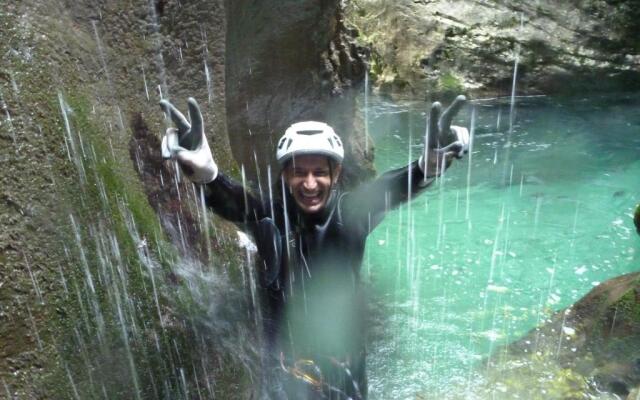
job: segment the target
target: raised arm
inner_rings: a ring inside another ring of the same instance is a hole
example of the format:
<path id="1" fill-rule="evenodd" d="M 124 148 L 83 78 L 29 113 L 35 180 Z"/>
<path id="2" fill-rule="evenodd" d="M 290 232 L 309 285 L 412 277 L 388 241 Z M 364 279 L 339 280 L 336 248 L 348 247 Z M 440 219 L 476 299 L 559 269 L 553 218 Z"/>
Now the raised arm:
<path id="1" fill-rule="evenodd" d="M 353 226 L 361 226 L 367 233 L 372 231 L 382 220 L 387 211 L 411 199 L 420 193 L 448 168 L 454 158 L 460 158 L 468 151 L 469 135 L 467 128 L 451 125 L 453 118 L 466 102 L 465 96 L 458 96 L 450 106 L 441 114 L 441 105 L 437 101 L 432 105 L 429 118 L 423 153 L 419 159 L 408 166 L 393 170 L 385 173 L 371 182 L 363 185 L 354 191 L 344 195 L 340 205 L 344 220 Z"/>
<path id="2" fill-rule="evenodd" d="M 340 203 L 340 209 L 344 222 L 355 228 L 363 230 L 367 233 L 371 232 L 383 219 L 386 212 L 411 199 L 421 192 L 433 182 L 433 177 L 425 179 L 424 175 L 418 164 L 417 160 L 409 165 L 386 172 L 370 182 L 362 185 L 355 190 L 344 195 Z"/>
<path id="3" fill-rule="evenodd" d="M 168 129 L 162 141 L 162 154 L 165 159 L 176 159 L 183 173 L 193 182 L 202 185 L 206 204 L 216 213 L 233 222 L 242 223 L 260 220 L 266 216 L 266 207 L 242 186 L 223 174 L 219 173 L 205 135 L 202 115 L 195 99 L 189 97 L 188 102 L 189 120 L 172 104 L 166 100 L 161 100 L 160 104 L 163 109 L 170 117 L 176 127 Z"/>
<path id="4" fill-rule="evenodd" d="M 239 223 L 246 223 L 257 222 L 270 215 L 268 205 L 260 201 L 240 184 L 234 181 L 222 173 L 219 173 L 216 179 L 203 186 L 205 202 L 215 213 L 232 222 Z"/>

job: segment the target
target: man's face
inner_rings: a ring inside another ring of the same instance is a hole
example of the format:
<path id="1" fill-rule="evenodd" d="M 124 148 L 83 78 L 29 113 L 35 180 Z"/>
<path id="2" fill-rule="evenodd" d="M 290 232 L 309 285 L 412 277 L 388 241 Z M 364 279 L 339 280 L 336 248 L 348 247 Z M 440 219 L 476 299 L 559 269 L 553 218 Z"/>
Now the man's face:
<path id="1" fill-rule="evenodd" d="M 284 172 L 284 176 L 287 184 L 297 205 L 303 212 L 311 214 L 321 211 L 326 205 L 331 191 L 332 185 L 339 177 L 341 166 L 337 165 L 331 170 L 329 159 L 327 157 L 318 155 L 304 155 L 295 157 L 287 166 Z"/>

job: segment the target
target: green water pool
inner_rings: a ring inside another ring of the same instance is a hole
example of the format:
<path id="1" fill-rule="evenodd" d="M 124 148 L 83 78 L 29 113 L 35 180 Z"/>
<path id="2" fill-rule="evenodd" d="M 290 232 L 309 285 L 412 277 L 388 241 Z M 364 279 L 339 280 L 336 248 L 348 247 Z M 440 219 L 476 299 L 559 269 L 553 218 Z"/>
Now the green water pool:
<path id="1" fill-rule="evenodd" d="M 371 399 L 413 399 L 417 393 L 428 393 L 428 398 L 442 398 L 462 391 L 480 377 L 475 367 L 497 347 L 518 338 L 549 317 L 552 312 L 571 305 L 598 284 L 610 278 L 640 269 L 640 239 L 633 224 L 633 211 L 640 198 L 640 95 L 614 95 L 598 97 L 561 99 L 542 97 L 517 99 L 511 130 L 508 101 L 495 100 L 479 101 L 462 112 L 455 124 L 470 126 L 471 110 L 475 107 L 475 131 L 471 156 L 456 162 L 436 184 L 414 201 L 390 213 L 368 240 L 363 273 L 369 289 L 372 309 L 368 364 Z M 424 134 L 426 103 L 409 101 L 394 103 L 377 98 L 371 100 L 368 127 L 376 148 L 376 166 L 379 172 L 404 165 L 418 156 Z"/>

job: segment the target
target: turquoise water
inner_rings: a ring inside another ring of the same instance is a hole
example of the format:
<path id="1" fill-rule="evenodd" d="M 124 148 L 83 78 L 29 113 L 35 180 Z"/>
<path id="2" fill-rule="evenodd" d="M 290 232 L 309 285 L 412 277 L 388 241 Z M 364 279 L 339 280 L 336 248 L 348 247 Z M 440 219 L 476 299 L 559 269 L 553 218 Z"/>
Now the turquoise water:
<path id="1" fill-rule="evenodd" d="M 373 312 L 368 362 L 371 399 L 413 399 L 419 392 L 426 398 L 454 397 L 481 377 L 474 367 L 497 347 L 520 337 L 554 312 L 575 302 L 603 280 L 639 269 L 640 241 L 632 222 L 633 209 L 640 200 L 640 95 L 581 99 L 521 98 L 517 101 L 513 127 L 509 134 L 509 103 L 496 100 L 475 102 L 476 126 L 471 157 L 453 164 L 444 177 L 413 202 L 393 211 L 369 238 L 363 273 L 368 279 Z M 375 98 L 369 112 L 369 132 L 376 144 L 376 166 L 379 171 L 399 167 L 418 157 L 424 133 L 426 103 L 418 102 L 391 103 Z M 469 126 L 471 106 L 459 116 L 456 124 Z"/>

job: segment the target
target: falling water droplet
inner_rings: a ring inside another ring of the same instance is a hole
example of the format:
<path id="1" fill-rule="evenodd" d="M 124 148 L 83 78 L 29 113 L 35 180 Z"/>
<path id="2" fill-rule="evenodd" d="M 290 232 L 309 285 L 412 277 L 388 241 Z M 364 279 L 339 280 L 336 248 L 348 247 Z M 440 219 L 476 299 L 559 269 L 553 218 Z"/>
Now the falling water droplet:
<path id="1" fill-rule="evenodd" d="M 37 327 L 36 322 L 32 314 L 30 307 L 27 305 L 26 307 L 28 312 L 29 318 L 32 326 L 32 330 L 36 340 L 38 348 L 41 352 L 43 351 L 43 347 Z"/>
<path id="2" fill-rule="evenodd" d="M 208 102 L 210 105 L 213 101 L 214 96 L 212 79 L 209 70 L 209 69 L 205 59 L 203 62 L 206 81 L 207 90 L 208 96 Z"/>
<path id="3" fill-rule="evenodd" d="M 39 304 L 44 304 L 44 302 L 41 290 L 34 275 L 29 262 L 25 253 L 23 253 L 23 257 L 35 292 L 38 299 Z"/>
<path id="4" fill-rule="evenodd" d="M 468 161 L 466 185 L 466 199 L 465 220 L 470 221 L 471 198 L 470 194 L 471 182 L 471 174 L 473 158 L 473 147 L 475 134 L 476 118 L 476 109 L 475 104 L 472 108 L 471 116 L 470 129 L 469 147 L 468 154 Z"/>
<path id="5" fill-rule="evenodd" d="M 366 157 L 368 151 L 369 145 L 368 140 L 369 142 L 369 72 L 368 65 L 366 65 L 365 70 L 364 98 L 364 110 L 365 142 L 365 148 L 364 153 Z"/>
<path id="6" fill-rule="evenodd" d="M 145 94 L 148 102 L 150 99 L 147 81 L 144 67 L 145 66 L 141 65 L 141 69 L 144 86 Z"/>

